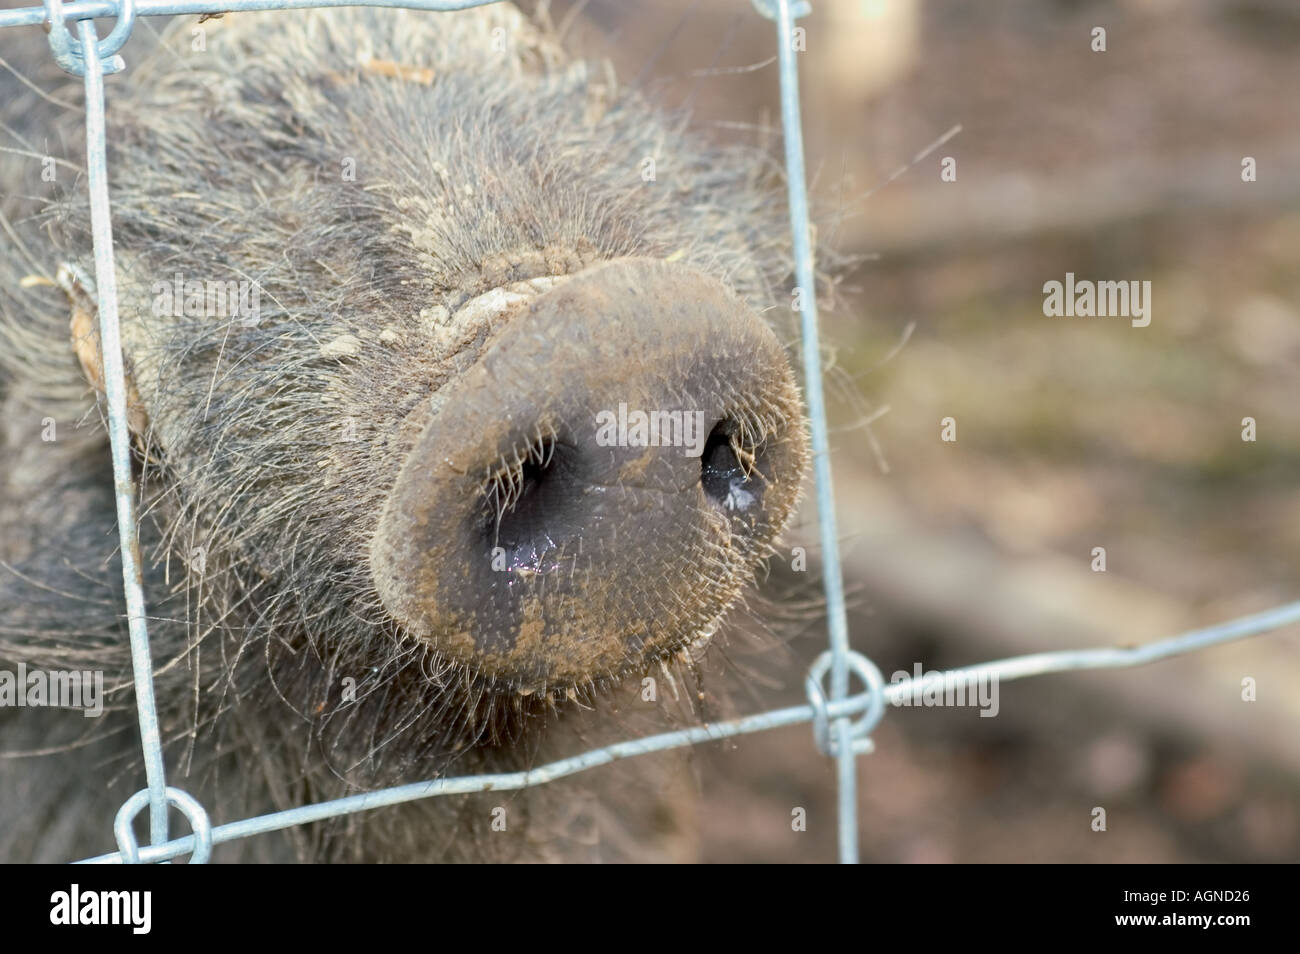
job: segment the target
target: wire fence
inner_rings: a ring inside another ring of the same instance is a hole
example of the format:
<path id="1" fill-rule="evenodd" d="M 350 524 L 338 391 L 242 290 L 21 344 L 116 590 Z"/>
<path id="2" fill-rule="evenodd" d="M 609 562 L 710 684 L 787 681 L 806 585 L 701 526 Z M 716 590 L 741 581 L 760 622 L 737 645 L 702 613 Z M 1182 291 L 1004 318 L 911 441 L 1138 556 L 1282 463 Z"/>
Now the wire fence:
<path id="1" fill-rule="evenodd" d="M 82 0 L 43 0 L 43 5 L 0 11 L 0 27 L 49 24 L 49 43 L 57 64 L 85 81 L 88 184 L 104 380 L 129 634 L 146 784 L 123 804 L 113 824 L 119 851 L 84 860 L 88 864 L 157 862 L 188 855 L 191 863 L 208 861 L 213 845 L 320 820 L 439 795 L 524 789 L 639 755 L 809 722 L 818 748 L 836 761 L 839 858 L 848 864 L 858 861 L 856 758 L 872 750 L 871 734 L 888 703 L 897 705 L 938 684 L 987 678 L 1003 681 L 1056 672 L 1136 666 L 1300 623 L 1300 601 L 1236 620 L 1133 648 L 1104 648 L 1032 654 L 886 683 L 875 663 L 850 647 L 834 504 L 815 295 L 799 295 L 805 394 L 810 422 L 823 579 L 828 615 L 829 649 L 814 662 L 805 681 L 807 704 L 613 744 L 525 771 L 435 779 L 303 806 L 213 827 L 200 801 L 167 783 L 154 695 L 137 532 L 106 163 L 104 76 L 126 68 L 118 52 L 131 34 L 135 16 L 195 15 L 342 6 L 399 7 L 438 13 L 482 6 L 497 0 Z M 795 20 L 812 12 L 805 0 L 752 0 L 757 12 L 776 24 L 782 121 L 796 285 L 809 291 L 815 286 L 799 99 Z M 176 807 L 190 822 L 192 834 L 169 839 L 168 807 Z M 150 845 L 138 845 L 132 821 L 148 806 Z M 117 18 L 109 35 L 98 39 L 94 18 Z M 862 682 L 862 691 L 849 693 L 852 675 Z"/>

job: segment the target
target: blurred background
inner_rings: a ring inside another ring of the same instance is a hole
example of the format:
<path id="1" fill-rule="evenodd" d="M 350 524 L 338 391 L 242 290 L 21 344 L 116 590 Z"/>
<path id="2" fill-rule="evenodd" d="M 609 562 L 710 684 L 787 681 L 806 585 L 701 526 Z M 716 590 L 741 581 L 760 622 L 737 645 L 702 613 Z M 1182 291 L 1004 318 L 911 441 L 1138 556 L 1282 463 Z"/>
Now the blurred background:
<path id="1" fill-rule="evenodd" d="M 813 0 L 800 61 L 805 138 L 820 243 L 850 260 L 822 322 L 832 376 L 834 469 L 854 641 L 885 673 L 957 666 L 1022 652 L 1139 643 L 1300 598 L 1300 393 L 1300 3 L 1285 0 Z M 878 751 L 859 760 L 860 826 L 864 861 L 1300 861 L 1300 626 L 1277 633 L 1132 671 L 1047 676 L 1001 686 L 999 716 L 979 719 L 977 709 L 889 709 L 875 736 Z M 688 106 L 709 136 L 780 144 L 774 27 L 745 0 L 555 2 L 548 12 L 584 56 L 609 58 L 619 75 L 670 105 Z M 683 851 L 705 861 L 828 861 L 835 857 L 833 769 L 800 726 L 694 751 L 703 844 Z M 1135 329 L 1127 319 L 1044 317 L 1043 284 L 1069 272 L 1081 279 L 1151 281 L 1151 326 Z M 799 703 L 803 669 L 825 646 L 824 625 L 814 618 L 789 645 L 796 658 L 764 701 Z M 818 552 L 811 505 L 791 542 Z M 784 583 L 816 593 L 817 563 Z M 791 832 L 791 808 L 807 808 L 808 831 Z M 956 419 L 957 441 L 939 439 L 943 417 Z M 1096 806 L 1107 809 L 1107 832 L 1090 830 Z M 1257 441 L 1242 441 L 1242 418 L 1256 420 Z M 1093 571 L 1093 547 L 1106 548 L 1106 572 Z M 1255 679 L 1257 701 L 1242 701 L 1242 679 Z M 941 180 L 943 159 L 955 159 L 956 181 Z M 1256 181 L 1243 182 L 1243 158 L 1255 159 Z M 1095 26 L 1106 30 L 1106 51 L 1093 51 Z"/>

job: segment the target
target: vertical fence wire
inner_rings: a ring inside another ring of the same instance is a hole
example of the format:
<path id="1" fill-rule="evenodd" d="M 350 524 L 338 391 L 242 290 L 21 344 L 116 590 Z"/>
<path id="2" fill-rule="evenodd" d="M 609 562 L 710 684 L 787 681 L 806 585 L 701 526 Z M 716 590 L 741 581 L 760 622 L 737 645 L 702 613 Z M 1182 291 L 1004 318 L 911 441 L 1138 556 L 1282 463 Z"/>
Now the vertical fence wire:
<path id="1" fill-rule="evenodd" d="M 789 209 L 792 230 L 796 291 L 800 307 L 805 397 L 809 414 L 823 580 L 831 658 L 831 701 L 840 702 L 849 694 L 849 642 L 831 469 L 829 441 L 822 376 L 814 259 L 810 231 L 794 29 L 796 10 L 791 0 L 766 0 L 757 4 L 759 11 L 776 20 L 781 108 Z M 856 758 L 851 743 L 849 719 L 841 717 L 834 722 L 831 752 L 837 763 L 837 821 L 840 861 L 856 864 L 858 853 L 856 802 Z M 797 12 L 803 16 L 810 11 L 805 2 Z"/>
<path id="2" fill-rule="evenodd" d="M 154 692 L 135 507 L 135 491 L 131 468 L 131 449 L 126 416 L 126 395 L 118 310 L 111 216 L 107 185 L 104 74 L 106 57 L 113 57 L 129 35 L 134 12 L 131 0 L 122 0 L 116 29 L 101 43 L 90 18 L 76 21 L 81 40 L 72 42 L 58 0 L 45 0 L 51 23 L 50 43 L 61 65 L 71 73 L 83 75 L 86 101 L 87 171 L 99 325 L 120 550 L 137 707 L 149 797 L 151 842 L 166 841 L 168 826 L 165 771 Z M 112 72 L 122 68 L 120 57 L 114 59 Z"/>

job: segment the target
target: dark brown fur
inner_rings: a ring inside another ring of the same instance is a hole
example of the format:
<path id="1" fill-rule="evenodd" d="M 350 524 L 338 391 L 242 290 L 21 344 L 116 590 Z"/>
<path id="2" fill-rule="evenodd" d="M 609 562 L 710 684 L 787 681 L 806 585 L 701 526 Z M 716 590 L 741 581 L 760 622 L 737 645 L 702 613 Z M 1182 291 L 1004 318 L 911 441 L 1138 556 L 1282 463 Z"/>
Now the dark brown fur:
<path id="1" fill-rule="evenodd" d="M 124 348 L 143 413 L 136 437 L 152 648 L 171 782 L 200 798 L 218 822 L 420 778 L 513 768 L 702 715 L 692 660 L 648 667 L 660 680 L 658 706 L 640 702 L 640 680 L 577 687 L 564 698 L 496 692 L 391 625 L 362 557 L 431 394 L 463 372 L 485 343 L 482 329 L 449 328 L 445 317 L 484 291 L 627 256 L 677 261 L 720 279 L 788 340 L 787 230 L 767 156 L 748 149 L 710 149 L 599 70 L 571 60 L 509 7 L 442 15 L 356 9 L 231 16 L 208 25 L 208 52 L 192 52 L 189 21 L 146 59 L 127 47 L 128 72 L 108 81 L 110 169 Z M 9 230 L 0 235 L 0 664 L 104 670 L 112 711 L 99 721 L 48 711 L 0 712 L 0 749 L 60 753 L 0 762 L 0 858 L 60 860 L 109 849 L 112 811 L 141 782 L 102 407 L 68 345 L 69 297 L 56 286 L 19 282 L 30 274 L 52 279 L 65 261 L 92 275 L 79 111 L 53 106 L 4 75 L 0 87 L 13 153 L 0 157 Z M 602 780 L 622 818 L 585 804 L 580 782 L 529 794 L 428 800 L 219 849 L 217 857 L 294 857 L 319 860 L 673 856 L 659 801 L 669 782 L 628 784 L 626 773 Z M 153 315 L 153 284 L 177 271 L 211 280 L 250 279 L 263 289 L 257 325 Z M 37 176 L 46 149 L 64 161 L 52 192 Z M 43 66 L 30 74 L 65 102 L 81 102 Z M 489 832 L 491 808 L 508 805 L 509 833 Z M 639 162 L 656 157 L 656 182 L 641 181 Z M 341 699 L 342 679 L 355 679 L 357 702 Z M 44 420 L 56 421 L 58 441 L 40 440 Z M 664 779 L 667 760 L 644 768 L 646 778 Z M 340 177 L 343 160 L 355 159 L 355 182 Z M 585 843 L 593 811 L 602 838 Z"/>

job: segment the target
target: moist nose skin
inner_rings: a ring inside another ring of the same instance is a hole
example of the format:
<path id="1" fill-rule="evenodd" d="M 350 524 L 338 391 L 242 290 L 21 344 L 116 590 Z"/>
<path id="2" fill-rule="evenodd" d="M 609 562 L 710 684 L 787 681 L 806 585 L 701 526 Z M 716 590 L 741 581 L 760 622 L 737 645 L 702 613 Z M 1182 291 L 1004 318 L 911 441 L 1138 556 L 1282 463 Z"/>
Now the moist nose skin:
<path id="1" fill-rule="evenodd" d="M 371 569 L 384 606 L 404 629 L 496 686 L 523 692 L 558 690 L 617 676 L 713 632 L 724 612 L 748 583 L 796 505 L 807 454 L 801 405 L 785 350 L 765 322 L 716 279 L 688 267 L 628 258 L 594 266 L 540 296 L 499 332 L 475 365 L 446 389 L 389 493 L 371 549 Z"/>

